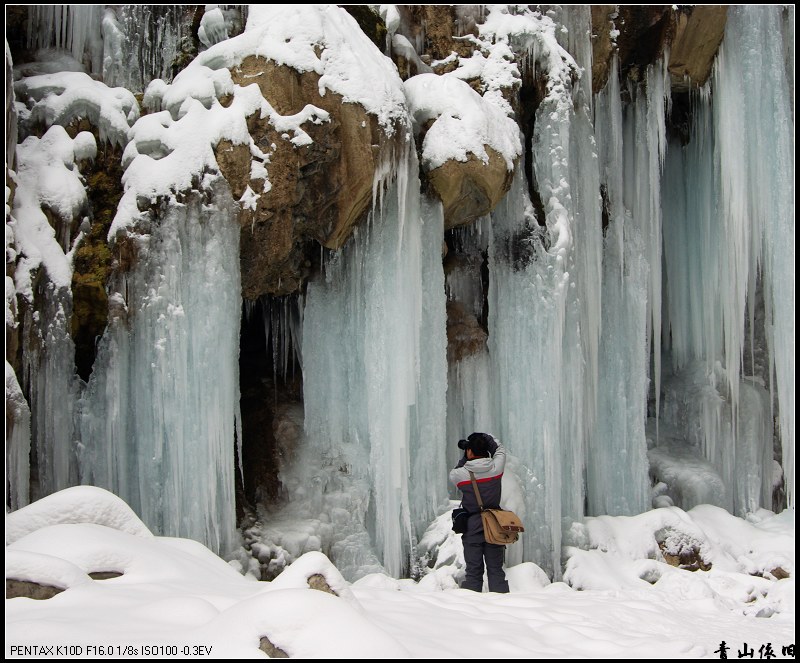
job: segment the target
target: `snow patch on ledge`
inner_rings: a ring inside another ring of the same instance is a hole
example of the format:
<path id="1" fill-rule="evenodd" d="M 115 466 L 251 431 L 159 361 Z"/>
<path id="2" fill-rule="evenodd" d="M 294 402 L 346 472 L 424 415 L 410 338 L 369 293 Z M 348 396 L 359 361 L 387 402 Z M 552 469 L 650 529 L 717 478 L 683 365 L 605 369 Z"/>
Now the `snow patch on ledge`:
<path id="1" fill-rule="evenodd" d="M 381 53 L 347 12 L 336 6 L 291 6 L 255 5 L 250 7 L 245 33 L 217 44 L 200 55 L 188 68 L 203 66 L 211 69 L 230 68 L 239 64 L 250 54 L 293 68 L 299 72 L 313 71 L 320 75 L 319 86 L 320 95 L 324 96 L 326 89 L 342 95 L 344 102 L 361 104 L 367 112 L 375 116 L 386 132 L 391 135 L 397 122 L 404 123 L 408 120 L 402 83 L 392 61 Z"/>
<path id="2" fill-rule="evenodd" d="M 508 170 L 513 171 L 514 161 L 522 152 L 518 125 L 497 105 L 483 98 L 465 82 L 453 76 L 428 73 L 415 76 L 405 82 L 406 96 L 413 119 L 415 133 L 419 133 L 426 121 L 435 120 L 425 135 L 422 147 L 422 164 L 429 170 L 439 167 L 449 160 L 466 161 L 472 153 L 486 164 L 490 160 L 485 147 L 490 147 L 504 156 Z"/>
<path id="3" fill-rule="evenodd" d="M 91 157 L 96 148 L 93 136 L 87 132 L 80 132 L 73 141 L 62 126 L 54 125 L 40 138 L 30 136 L 17 146 L 17 172 L 11 174 L 17 183 L 13 207 L 6 227 L 11 229 L 16 252 L 20 255 L 14 276 L 16 292 L 31 301 L 33 297 L 33 272 L 43 265 L 51 282 L 58 288 L 70 288 L 73 269 L 69 252 L 70 236 L 62 237 L 63 246 L 43 211 L 45 207 L 53 211 L 67 227 L 83 212 L 87 205 L 86 191 L 75 163 L 76 159 Z"/>
<path id="4" fill-rule="evenodd" d="M 91 578 L 80 568 L 71 562 L 52 555 L 41 553 L 11 549 L 5 549 L 5 575 L 7 579 L 31 582 L 65 589 L 91 582 Z"/>
<path id="5" fill-rule="evenodd" d="M 14 84 L 15 96 L 17 100 L 25 102 L 29 110 L 22 118 L 33 124 L 41 122 L 48 127 L 55 124 L 65 126 L 74 120 L 85 117 L 99 129 L 100 139 L 122 147 L 126 144 L 129 126 L 139 117 L 139 108 L 133 93 L 121 87 L 111 88 L 81 72 L 60 72 L 24 78 Z"/>

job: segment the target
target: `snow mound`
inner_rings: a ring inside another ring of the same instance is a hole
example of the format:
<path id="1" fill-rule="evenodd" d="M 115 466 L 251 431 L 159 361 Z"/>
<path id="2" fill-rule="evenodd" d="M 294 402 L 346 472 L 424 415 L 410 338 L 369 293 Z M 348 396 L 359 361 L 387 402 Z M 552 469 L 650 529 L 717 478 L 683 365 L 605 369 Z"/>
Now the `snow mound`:
<path id="1" fill-rule="evenodd" d="M 599 516 L 574 524 L 565 537 L 567 562 L 564 578 L 573 588 L 599 590 L 654 589 L 669 596 L 674 601 L 711 601 L 718 609 L 740 611 L 746 614 L 762 617 L 795 610 L 790 602 L 794 589 L 794 578 L 776 579 L 784 574 L 794 576 L 794 531 L 793 512 L 788 510 L 776 515 L 761 511 L 749 522 L 713 505 L 700 505 L 688 512 L 675 507 L 660 508 L 632 517 Z M 681 568 L 671 565 L 681 562 Z"/>
<path id="2" fill-rule="evenodd" d="M 439 167 L 449 160 L 467 161 L 471 153 L 486 164 L 490 161 L 486 146 L 500 153 L 505 159 L 507 170 L 513 171 L 514 161 L 522 152 L 518 126 L 500 107 L 483 98 L 464 81 L 449 75 L 440 76 L 430 73 L 416 75 L 405 82 L 406 97 L 413 120 L 415 133 L 419 133 L 426 123 L 433 119 L 433 123 L 425 134 L 422 145 L 422 164 L 429 170 Z"/>
<path id="3" fill-rule="evenodd" d="M 256 650 L 253 644 L 261 637 L 267 636 L 271 643 L 284 651 L 291 657 L 303 658 L 336 657 L 378 659 L 411 657 L 405 647 L 347 602 L 324 592 L 295 589 L 279 589 L 261 594 L 237 603 L 204 626 L 202 632 L 204 641 L 219 642 L 230 658 L 253 657 Z"/>
<path id="4" fill-rule="evenodd" d="M 115 529 L 130 535 L 147 538 L 154 536 L 126 503 L 109 491 L 93 486 L 78 486 L 68 488 L 43 498 L 14 512 L 7 514 L 6 521 L 6 544 L 12 544 L 40 529 L 59 524 L 91 523 Z M 41 551 L 47 553 L 46 549 Z"/>
<path id="5" fill-rule="evenodd" d="M 16 646 L 104 643 L 127 651 L 169 647 L 171 655 L 191 656 L 195 644 L 207 656 L 236 659 L 263 657 L 258 645 L 263 637 L 292 657 L 323 658 L 569 657 L 574 655 L 647 658 L 654 650 L 669 657 L 713 657 L 722 639 L 774 643 L 776 651 L 794 640 L 794 579 L 777 581 L 716 568 L 690 573 L 653 559 L 634 559 L 621 555 L 649 548 L 626 540 L 632 536 L 653 538 L 664 523 L 694 523 L 710 546 L 726 547 L 726 556 L 745 551 L 759 559 L 770 551 L 793 553 L 793 513 L 758 513 L 747 523 L 709 507 L 699 507 L 689 513 L 664 508 L 635 518 L 590 519 L 581 531 L 584 543 L 603 543 L 606 549 L 577 550 L 571 558 L 575 571 L 585 576 L 586 591 L 575 591 L 563 582 L 548 583 L 543 571 L 529 562 L 507 569 L 512 594 L 480 594 L 455 588 L 447 565 L 434 569 L 419 583 L 371 573 L 350 586 L 322 553 L 304 554 L 274 582 L 256 582 L 242 576 L 201 544 L 186 539 L 139 536 L 94 523 L 44 525 L 6 547 L 6 576 L 66 589 L 48 602 L 16 599 L 6 601 L 6 641 Z M 66 492 L 88 491 L 84 507 L 102 508 L 105 491 L 83 487 L 54 495 L 63 506 Z M 307 578 L 320 573 L 340 597 L 308 589 Z M 430 531 L 431 540 L 445 540 L 449 512 L 444 512 Z M 101 570 L 122 572 L 121 577 L 91 582 L 86 573 Z M 506 636 L 502 641 L 484 636 L 500 629 Z"/>
<path id="6" fill-rule="evenodd" d="M 98 571 L 108 571 L 122 573 L 126 582 L 165 582 L 201 576 L 211 584 L 244 583 L 249 587 L 252 583 L 246 580 L 224 561 L 209 551 L 207 555 L 199 554 L 195 548 L 203 546 L 195 541 L 176 545 L 157 537 L 137 535 L 93 523 L 51 525 L 36 530 L 9 545 L 6 550 L 55 555 L 88 573 Z"/>
<path id="7" fill-rule="evenodd" d="M 537 591 L 549 586 L 552 583 L 546 573 L 537 564 L 530 562 L 525 562 L 506 569 L 506 576 L 509 584 L 509 588 L 512 593 L 519 593 Z"/>
<path id="8" fill-rule="evenodd" d="M 271 589 L 309 589 L 308 579 L 315 575 L 323 576 L 329 587 L 341 598 L 357 606 L 358 605 L 350 590 L 349 585 L 339 571 L 322 552 L 312 551 L 304 554 L 297 559 L 282 572 L 270 585 Z"/>

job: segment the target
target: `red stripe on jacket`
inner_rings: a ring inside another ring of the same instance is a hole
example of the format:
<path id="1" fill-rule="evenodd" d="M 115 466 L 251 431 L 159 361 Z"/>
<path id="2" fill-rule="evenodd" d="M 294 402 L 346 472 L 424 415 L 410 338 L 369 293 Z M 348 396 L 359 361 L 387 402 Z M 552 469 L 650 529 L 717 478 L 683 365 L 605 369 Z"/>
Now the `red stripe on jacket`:
<path id="1" fill-rule="evenodd" d="M 485 478 L 475 479 L 476 483 L 481 483 L 490 481 L 496 479 L 500 479 L 503 475 L 503 473 L 492 477 Z M 470 485 L 472 482 L 471 478 L 467 480 L 460 482 L 455 485 L 459 488 L 465 485 Z"/>

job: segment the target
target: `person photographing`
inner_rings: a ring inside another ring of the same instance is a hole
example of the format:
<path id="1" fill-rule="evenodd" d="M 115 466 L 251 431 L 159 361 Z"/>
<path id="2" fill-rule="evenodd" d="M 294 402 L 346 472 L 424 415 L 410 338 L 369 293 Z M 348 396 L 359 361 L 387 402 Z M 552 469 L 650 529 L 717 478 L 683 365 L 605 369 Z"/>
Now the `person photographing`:
<path id="1" fill-rule="evenodd" d="M 466 567 L 466 574 L 460 588 L 481 592 L 483 586 L 484 562 L 487 573 L 490 592 L 507 593 L 509 589 L 503 568 L 505 546 L 486 542 L 478 498 L 475 492 L 477 486 L 484 509 L 499 509 L 501 498 L 501 482 L 506 460 L 506 450 L 491 434 L 474 432 L 467 439 L 458 441 L 458 447 L 465 452 L 455 468 L 450 471 L 449 479 L 461 491 L 462 507 L 469 512 L 467 528 L 462 537 Z"/>

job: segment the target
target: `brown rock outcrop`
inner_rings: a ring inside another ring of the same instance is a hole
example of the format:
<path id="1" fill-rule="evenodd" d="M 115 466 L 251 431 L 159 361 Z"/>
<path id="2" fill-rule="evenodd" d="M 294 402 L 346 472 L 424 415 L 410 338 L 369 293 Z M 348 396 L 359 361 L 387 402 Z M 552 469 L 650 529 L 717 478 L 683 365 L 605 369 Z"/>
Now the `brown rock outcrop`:
<path id="1" fill-rule="evenodd" d="M 64 591 L 63 588 L 40 584 L 35 582 L 25 581 L 6 578 L 6 599 L 11 599 L 20 597 L 24 597 L 37 600 L 46 600 Z"/>
<path id="2" fill-rule="evenodd" d="M 310 588 L 319 591 L 320 591 L 337 596 L 339 595 L 332 589 L 323 575 L 319 574 L 314 574 L 308 577 L 307 582 Z"/>
<path id="3" fill-rule="evenodd" d="M 704 558 L 701 548 L 701 542 L 686 534 L 671 527 L 667 527 L 655 533 L 656 540 L 663 557 L 667 564 L 684 570 L 695 571 L 699 570 L 706 571 L 711 568 L 711 563 Z"/>
<path id="4" fill-rule="evenodd" d="M 98 129 L 90 125 L 85 119 L 66 128 L 72 138 L 79 131 L 89 130 L 94 134 L 98 145 L 102 146 L 93 162 L 82 164 L 81 171 L 85 178 L 91 222 L 90 226 L 74 253 L 72 282 L 73 312 L 70 323 L 70 330 L 75 346 L 75 362 L 78 375 L 85 381 L 89 380 L 96 355 L 96 339 L 103 334 L 109 320 L 109 305 L 106 289 L 115 259 L 121 267 L 120 253 L 123 249 L 122 243 L 112 248 L 107 242 L 107 235 L 123 193 L 121 159 L 122 150 L 101 143 Z"/>
<path id="5" fill-rule="evenodd" d="M 592 90 L 596 94 L 602 90 L 608 79 L 611 61 L 614 49 L 614 43 L 611 38 L 612 21 L 611 17 L 616 11 L 617 5 L 591 5 L 592 37 Z"/>
<path id="6" fill-rule="evenodd" d="M 783 568 L 779 566 L 775 568 L 768 571 L 763 576 L 769 578 L 770 576 L 775 579 L 778 580 L 786 579 L 791 577 L 791 574 L 783 569 Z"/>
<path id="7" fill-rule="evenodd" d="M 670 51 L 669 66 L 673 89 L 688 89 L 685 79 L 687 76 L 695 86 L 703 86 L 711 74 L 712 66 L 724 34 L 727 16 L 727 6 L 721 5 L 704 6 L 688 7 L 676 13 L 676 28 Z"/>
<path id="8" fill-rule="evenodd" d="M 689 78 L 694 86 L 702 86 L 708 80 L 715 57 L 724 34 L 727 15 L 727 5 L 682 6 L 676 10 L 669 6 L 597 5 L 592 7 L 592 29 L 593 53 L 592 74 L 593 90 L 596 94 L 604 87 L 608 77 L 612 55 L 616 51 L 619 55 L 621 76 L 640 80 L 645 66 L 655 63 L 669 44 L 670 50 L 668 66 L 674 91 L 684 91 L 688 89 L 685 77 Z M 611 37 L 612 25 L 620 32 L 614 41 Z"/>
<path id="9" fill-rule="evenodd" d="M 458 361 L 481 351 L 486 345 L 488 334 L 480 325 L 477 319 L 462 303 L 454 301 L 448 301 L 446 306 L 447 310 L 447 336 L 448 342 L 447 353 L 449 362 Z"/>
<path id="10" fill-rule="evenodd" d="M 431 62 L 447 58 L 453 51 L 460 56 L 471 57 L 474 47 L 471 41 L 457 38 L 467 34 L 478 34 L 474 16 L 471 20 L 459 20 L 456 7 L 452 5 L 400 5 L 396 6 L 401 16 L 401 28 L 398 32 L 407 38 L 413 44 L 421 44 L 420 56 L 429 56 Z"/>
<path id="11" fill-rule="evenodd" d="M 445 229 L 467 224 L 490 212 L 500 201 L 510 188 L 513 178 L 514 172 L 507 169 L 506 162 L 502 155 L 490 147 L 485 146 L 489 159 L 487 164 L 471 153 L 466 162 L 450 160 L 427 173 L 427 177 L 435 192 L 442 201 L 444 209 Z"/>
<path id="12" fill-rule="evenodd" d="M 269 156 L 268 173 L 271 188 L 262 194 L 263 180 L 251 180 L 251 162 L 248 147 L 222 141 L 215 150 L 220 169 L 238 200 L 249 186 L 259 195 L 254 209 L 243 209 L 240 215 L 242 285 L 243 297 L 252 300 L 263 294 L 282 295 L 298 290 L 310 267 L 311 239 L 330 249 L 339 248 L 368 209 L 371 199 L 373 178 L 383 147 L 388 147 L 389 141 L 375 119 L 358 104 L 343 102 L 342 97 L 329 90 L 322 97 L 319 93 L 319 75 L 314 72 L 300 73 L 293 69 L 255 56 L 248 56 L 232 73 L 233 81 L 242 85 L 258 84 L 262 94 L 279 114 L 286 116 L 300 113 L 309 103 L 328 112 L 330 119 L 316 123 L 309 121 L 302 126 L 314 142 L 296 147 L 288 133 L 279 133 L 267 118 L 249 117 L 248 127 L 259 148 Z"/>
<path id="13" fill-rule="evenodd" d="M 288 654 L 283 650 L 273 644 L 266 636 L 261 636 L 259 649 L 265 653 L 271 658 L 289 658 Z"/>
<path id="14" fill-rule="evenodd" d="M 669 5 L 650 5 L 646 6 L 620 5 L 615 23 L 616 28 L 620 33 L 617 38 L 617 44 L 620 62 L 620 73 L 623 78 L 628 77 L 635 81 L 643 80 L 646 66 L 653 64 L 659 59 L 674 33 L 674 12 Z"/>

